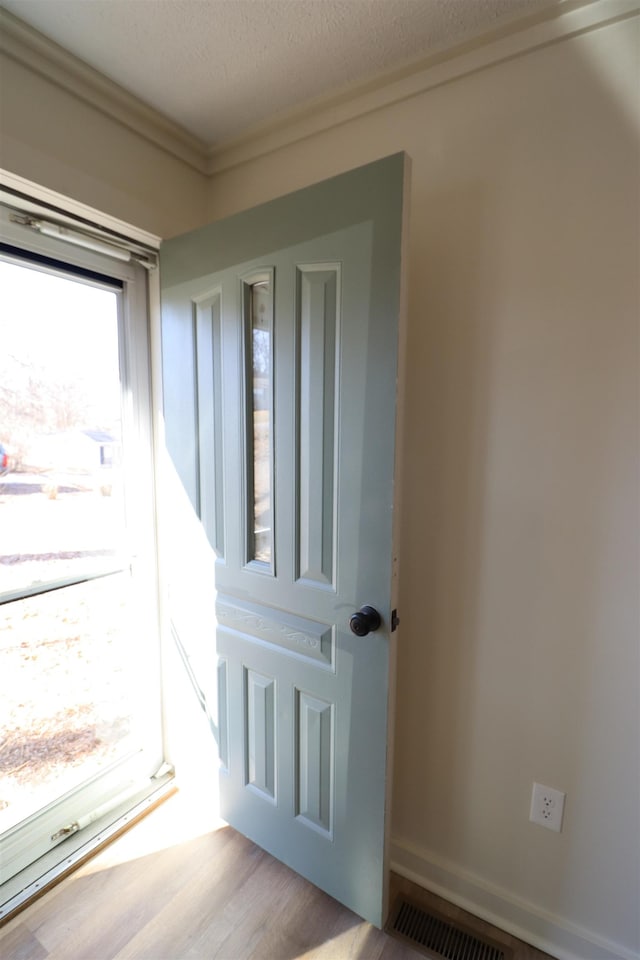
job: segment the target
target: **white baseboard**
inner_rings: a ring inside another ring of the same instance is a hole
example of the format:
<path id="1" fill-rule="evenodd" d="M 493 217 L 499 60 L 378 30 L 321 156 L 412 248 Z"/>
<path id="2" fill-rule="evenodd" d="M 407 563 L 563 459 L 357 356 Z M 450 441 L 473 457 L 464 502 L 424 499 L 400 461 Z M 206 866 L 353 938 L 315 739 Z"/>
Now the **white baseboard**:
<path id="1" fill-rule="evenodd" d="M 405 878 L 560 960 L 640 960 L 640 954 L 528 902 L 468 871 L 408 841 L 395 837 L 391 839 L 391 870 Z"/>

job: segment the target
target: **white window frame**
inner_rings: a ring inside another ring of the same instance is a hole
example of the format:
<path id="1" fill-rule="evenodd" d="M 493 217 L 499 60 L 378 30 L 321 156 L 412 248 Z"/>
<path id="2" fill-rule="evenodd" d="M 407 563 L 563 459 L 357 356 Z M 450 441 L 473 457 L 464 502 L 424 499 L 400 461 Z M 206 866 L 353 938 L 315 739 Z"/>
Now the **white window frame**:
<path id="1" fill-rule="evenodd" d="M 148 505 L 137 513 L 136 541 L 146 546 L 133 560 L 144 589 L 158 644 L 157 672 L 151 679 L 158 689 L 159 713 L 157 724 L 158 737 L 145 760 L 144 774 L 134 768 L 140 758 L 97 777 L 79 789 L 65 808 L 64 821 L 86 820 L 89 813 L 93 821 L 61 842 L 52 842 L 49 850 L 31 855 L 38 848 L 29 832 L 30 821 L 40 817 L 39 833 L 53 834 L 60 825 L 58 802 L 6 834 L 1 860 L 18 862 L 32 860 L 0 887 L 0 921 L 4 920 L 30 898 L 102 843 L 126 821 L 165 793 L 173 771 L 164 761 L 164 745 L 162 741 L 164 693 L 161 660 L 167 633 L 160 580 L 156 503 L 157 473 L 155 450 L 159 448 L 162 405 L 159 296 L 157 253 L 161 239 L 0 169 L 0 211 L 2 242 L 26 251 L 119 280 L 123 285 L 123 315 L 125 358 L 129 381 L 134 388 L 125 400 L 132 405 L 131 393 L 150 397 L 146 407 L 151 421 L 141 423 L 139 413 L 131 409 L 122 411 L 136 430 L 136 442 L 133 446 L 135 497 Z M 75 234 L 71 243 L 55 237 L 57 232 Z M 43 222 L 54 227 L 43 232 L 34 225 Z M 147 320 L 144 333 L 139 329 L 141 317 Z M 122 255 L 108 256 L 111 245 Z M 12 222 L 24 215 L 23 222 Z"/>

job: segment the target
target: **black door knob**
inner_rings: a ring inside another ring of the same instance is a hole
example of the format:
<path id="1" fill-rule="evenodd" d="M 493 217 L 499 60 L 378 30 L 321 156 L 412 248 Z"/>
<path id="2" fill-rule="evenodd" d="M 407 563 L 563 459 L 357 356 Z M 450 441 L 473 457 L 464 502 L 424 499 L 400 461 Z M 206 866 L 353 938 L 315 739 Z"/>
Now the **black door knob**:
<path id="1" fill-rule="evenodd" d="M 381 623 L 381 617 L 377 610 L 371 606 L 365 605 L 357 612 L 352 615 L 350 619 L 350 628 L 353 633 L 360 637 L 364 637 L 370 632 L 377 630 Z"/>

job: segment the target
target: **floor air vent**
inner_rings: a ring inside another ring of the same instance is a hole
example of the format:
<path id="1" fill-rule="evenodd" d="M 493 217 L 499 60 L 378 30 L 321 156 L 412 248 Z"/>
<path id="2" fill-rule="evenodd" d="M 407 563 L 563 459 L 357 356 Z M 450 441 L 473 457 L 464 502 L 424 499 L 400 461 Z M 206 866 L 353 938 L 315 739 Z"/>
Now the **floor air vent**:
<path id="1" fill-rule="evenodd" d="M 497 943 L 478 936 L 458 924 L 439 915 L 430 909 L 426 910 L 402 898 L 398 898 L 386 928 L 387 933 L 408 943 L 429 957 L 439 960 L 444 957 L 448 960 L 511 960 L 512 956 L 511 950 Z"/>

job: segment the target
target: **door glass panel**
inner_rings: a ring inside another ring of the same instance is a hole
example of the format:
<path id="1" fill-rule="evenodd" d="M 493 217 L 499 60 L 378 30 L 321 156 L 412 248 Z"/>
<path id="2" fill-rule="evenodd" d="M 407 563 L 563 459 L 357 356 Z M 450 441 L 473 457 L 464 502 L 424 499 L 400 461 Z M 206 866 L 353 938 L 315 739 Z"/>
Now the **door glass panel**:
<path id="1" fill-rule="evenodd" d="M 272 463 L 273 450 L 272 401 L 273 391 L 272 374 L 273 304 L 271 279 L 264 279 L 250 285 L 250 364 L 252 389 L 251 394 L 252 460 L 250 466 L 253 513 L 253 527 L 250 542 L 249 559 L 259 561 L 271 565 L 273 558 L 273 518 Z"/>

